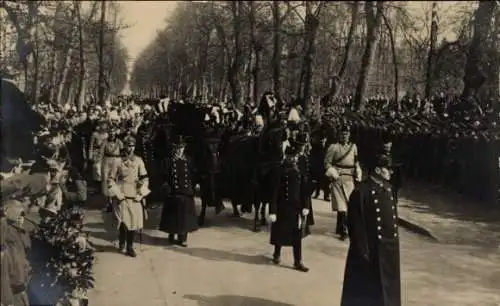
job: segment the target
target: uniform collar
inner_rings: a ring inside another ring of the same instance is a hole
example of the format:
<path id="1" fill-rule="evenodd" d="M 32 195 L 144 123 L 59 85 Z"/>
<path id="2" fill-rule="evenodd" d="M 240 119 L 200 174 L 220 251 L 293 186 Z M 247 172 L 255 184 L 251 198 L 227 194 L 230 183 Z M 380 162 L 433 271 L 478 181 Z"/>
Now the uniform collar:
<path id="1" fill-rule="evenodd" d="M 391 186 L 391 184 L 387 181 L 376 174 L 372 174 L 370 177 L 371 180 L 377 185 L 382 188 L 387 189 L 385 190 L 390 190 Z"/>

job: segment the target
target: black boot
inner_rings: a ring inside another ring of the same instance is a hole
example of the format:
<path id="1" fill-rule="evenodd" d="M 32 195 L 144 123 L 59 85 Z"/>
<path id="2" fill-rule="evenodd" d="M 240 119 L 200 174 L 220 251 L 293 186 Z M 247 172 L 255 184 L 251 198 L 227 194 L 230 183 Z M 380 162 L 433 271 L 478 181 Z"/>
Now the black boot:
<path id="1" fill-rule="evenodd" d="M 187 234 L 178 234 L 177 244 L 182 247 L 187 247 Z"/>
<path id="2" fill-rule="evenodd" d="M 169 244 L 175 244 L 175 235 L 173 234 L 169 234 L 168 236 L 168 240 Z"/>
<path id="3" fill-rule="evenodd" d="M 275 249 L 274 250 L 272 262 L 277 265 L 280 263 L 281 250 L 281 246 L 277 245 L 275 245 Z"/>
<path id="4" fill-rule="evenodd" d="M 135 236 L 135 231 L 129 231 L 131 230 L 127 231 L 127 240 L 126 255 L 127 255 L 131 257 L 136 257 L 137 255 L 133 247 L 133 244 Z"/>
<path id="5" fill-rule="evenodd" d="M 301 241 L 301 237 L 298 237 L 297 241 L 294 243 L 293 248 L 294 265 L 294 269 L 295 269 L 302 272 L 308 272 L 309 270 L 302 262 L 302 254 Z"/>
<path id="6" fill-rule="evenodd" d="M 345 240 L 347 236 L 346 221 L 346 212 L 337 212 L 337 219 L 336 234 L 340 236 L 340 240 Z"/>
<path id="7" fill-rule="evenodd" d="M 119 227 L 119 245 L 118 247 L 121 253 L 125 251 L 127 235 L 127 230 L 124 224 L 122 222 Z"/>

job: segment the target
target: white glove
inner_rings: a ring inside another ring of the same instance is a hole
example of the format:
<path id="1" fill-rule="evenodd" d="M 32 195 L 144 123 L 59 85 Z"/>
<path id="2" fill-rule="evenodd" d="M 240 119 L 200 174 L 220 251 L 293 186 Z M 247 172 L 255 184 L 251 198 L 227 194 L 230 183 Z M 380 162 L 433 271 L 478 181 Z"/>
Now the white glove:
<path id="1" fill-rule="evenodd" d="M 303 209 L 302 210 L 302 215 L 304 216 L 308 216 L 309 212 L 309 209 L 305 208 Z"/>
<path id="2" fill-rule="evenodd" d="M 276 214 L 270 214 L 269 217 L 269 221 L 272 223 L 276 222 L 277 218 Z"/>
<path id="3" fill-rule="evenodd" d="M 331 168 L 328 168 L 325 174 L 330 180 L 337 180 L 339 178 L 339 174 L 337 170 L 333 167 L 329 167 Z"/>
<path id="4" fill-rule="evenodd" d="M 360 182 L 362 178 L 362 169 L 358 166 L 356 167 L 355 180 L 359 182 Z"/>

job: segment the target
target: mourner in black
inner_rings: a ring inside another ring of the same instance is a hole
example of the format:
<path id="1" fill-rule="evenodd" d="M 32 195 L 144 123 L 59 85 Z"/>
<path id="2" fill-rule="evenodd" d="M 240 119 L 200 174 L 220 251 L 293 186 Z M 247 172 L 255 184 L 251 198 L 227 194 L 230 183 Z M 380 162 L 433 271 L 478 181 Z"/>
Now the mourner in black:
<path id="1" fill-rule="evenodd" d="M 276 171 L 275 175 L 272 199 L 270 203 L 269 214 L 269 218 L 272 223 L 271 230 L 270 242 L 274 247 L 273 262 L 279 265 L 282 246 L 293 246 L 294 268 L 305 273 L 309 270 L 302 262 L 302 239 L 310 233 L 309 228 L 310 219 L 309 216 L 310 209 L 309 202 L 304 199 L 306 195 L 310 196 L 310 193 L 306 189 L 298 164 L 298 150 L 294 147 L 287 147 L 285 154 L 285 159 L 281 167 Z"/>
<path id="2" fill-rule="evenodd" d="M 179 245 L 185 247 L 187 246 L 187 237 L 188 233 L 196 230 L 197 220 L 194 197 L 194 189 L 191 170 L 191 165 L 184 152 L 185 144 L 181 136 L 174 138 L 174 148 L 173 156 L 168 157 L 166 163 L 166 170 L 165 181 L 163 185 L 165 192 L 165 198 L 159 228 L 160 230 L 169 234 L 168 239 L 170 243 Z"/>
<path id="3" fill-rule="evenodd" d="M 350 242 L 346 263 L 341 306 L 401 306 L 400 279 L 400 267 L 399 242 L 397 220 L 397 204 L 393 196 L 392 187 L 390 183 L 392 163 L 390 157 L 381 154 L 378 158 L 372 175 L 356 187 L 350 198 L 347 217 Z"/>

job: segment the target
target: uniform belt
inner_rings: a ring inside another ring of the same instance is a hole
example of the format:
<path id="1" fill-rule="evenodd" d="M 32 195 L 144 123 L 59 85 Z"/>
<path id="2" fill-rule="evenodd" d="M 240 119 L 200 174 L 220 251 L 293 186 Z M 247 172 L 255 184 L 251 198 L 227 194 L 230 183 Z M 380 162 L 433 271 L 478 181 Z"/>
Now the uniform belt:
<path id="1" fill-rule="evenodd" d="M 342 169 L 354 169 L 357 167 L 353 165 L 354 166 L 339 165 L 335 165 L 335 167 Z"/>
<path id="2" fill-rule="evenodd" d="M 27 289 L 26 288 L 25 284 L 20 284 L 18 285 L 11 285 L 12 293 L 14 294 L 18 294 L 23 292 Z"/>
<path id="3" fill-rule="evenodd" d="M 118 154 L 104 154 L 104 157 L 120 157 L 120 155 Z"/>

